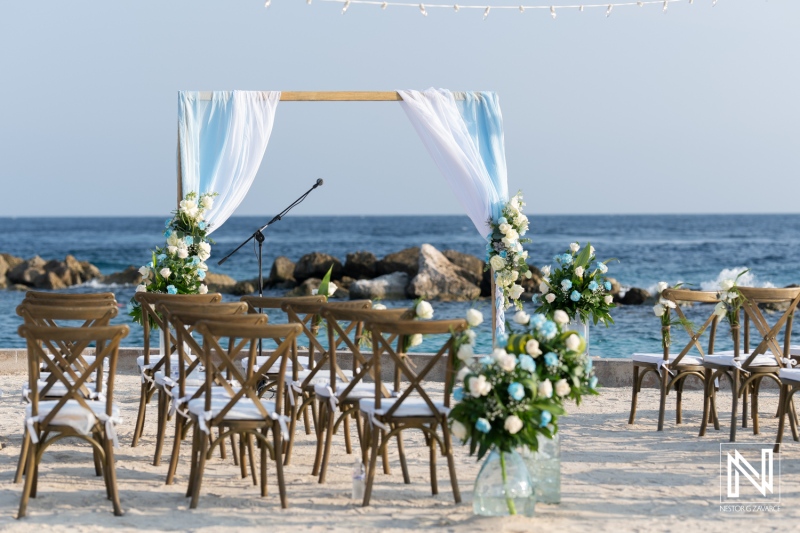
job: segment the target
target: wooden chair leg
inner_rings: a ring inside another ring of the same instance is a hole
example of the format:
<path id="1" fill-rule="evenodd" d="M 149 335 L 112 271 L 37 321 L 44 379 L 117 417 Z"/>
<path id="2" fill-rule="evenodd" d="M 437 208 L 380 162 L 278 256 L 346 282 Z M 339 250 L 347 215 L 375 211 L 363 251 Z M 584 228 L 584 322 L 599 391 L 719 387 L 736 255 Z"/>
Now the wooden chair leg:
<path id="1" fill-rule="evenodd" d="M 156 443 L 153 464 L 155 466 L 159 466 L 161 461 L 161 456 L 163 452 L 163 446 L 165 438 L 167 421 L 167 417 L 169 406 L 169 401 L 167 397 L 166 389 L 164 388 L 158 390 L 157 417 L 157 428 Z"/>
<path id="2" fill-rule="evenodd" d="M 371 497 L 377 462 L 377 456 L 379 452 L 381 432 L 378 427 L 371 427 L 369 431 L 371 435 L 369 464 L 362 506 L 365 507 L 369 505 Z"/>
<path id="3" fill-rule="evenodd" d="M 778 408 L 778 428 L 775 445 L 773 449 L 774 453 L 779 453 L 785 426 L 786 404 L 786 400 L 788 396 L 788 385 L 782 385 L 780 389 Z"/>
<path id="4" fill-rule="evenodd" d="M 286 491 L 282 457 L 283 449 L 283 437 L 281 433 L 281 429 L 278 422 L 273 422 L 274 450 L 276 466 L 276 474 L 278 485 L 281 507 L 284 509 L 288 508 L 288 503 Z"/>
<path id="5" fill-rule="evenodd" d="M 719 416 L 716 398 L 717 389 L 718 389 L 715 381 L 713 377 L 713 370 L 712 372 L 712 382 L 710 386 L 711 398 L 711 404 L 714 426 L 715 430 L 718 431 L 720 430 Z"/>
<path id="6" fill-rule="evenodd" d="M 192 433 L 192 449 L 190 457 L 190 467 L 189 482 L 187 488 L 186 497 L 190 497 L 192 494 L 196 476 L 198 460 L 199 440 L 200 439 L 204 438 L 196 424 L 194 423 Z"/>
<path id="7" fill-rule="evenodd" d="M 166 484 L 169 485 L 173 484 L 180 456 L 180 449 L 182 441 L 184 421 L 184 417 L 179 414 L 176 416 L 175 427 L 175 434 L 168 472 L 166 479 Z"/>
<path id="8" fill-rule="evenodd" d="M 257 476 L 252 436 L 249 434 L 243 434 L 242 437 L 245 437 L 250 464 L 250 470 L 254 486 L 258 486 L 258 481 Z"/>
<path id="9" fill-rule="evenodd" d="M 244 435 L 239 435 L 239 454 L 240 460 L 239 467 L 240 465 L 241 478 L 244 479 L 247 477 L 247 463 L 246 444 L 246 440 Z"/>
<path id="10" fill-rule="evenodd" d="M 106 462 L 105 460 L 106 477 L 114 510 L 114 516 L 123 516 L 117 485 L 117 481 L 114 460 L 113 442 L 106 434 L 103 437 L 105 456 Z"/>
<path id="11" fill-rule="evenodd" d="M 710 411 L 711 405 L 711 394 L 710 387 L 712 382 L 710 369 L 704 372 L 703 389 L 703 412 L 699 434 L 700 437 L 705 436 L 709 420 L 711 417 Z"/>
<path id="12" fill-rule="evenodd" d="M 798 435 L 798 419 L 797 414 L 793 400 L 793 396 L 791 396 L 787 391 L 786 407 L 789 417 L 790 422 L 790 426 L 792 433 L 794 441 L 800 441 L 800 435 Z"/>
<path id="13" fill-rule="evenodd" d="M 219 448 L 220 457 L 223 461 L 227 459 L 227 454 L 226 450 L 225 441 L 224 439 L 220 439 Z M 221 428 L 220 427 L 219 432 L 221 435 L 223 432 Z"/>
<path id="14" fill-rule="evenodd" d="M 436 454 L 437 440 L 431 437 L 429 446 L 430 468 L 431 490 L 433 495 L 438 495 L 438 484 L 436 468 Z M 431 433 L 434 435 L 437 429 L 437 424 L 431 424 Z"/>
<path id="15" fill-rule="evenodd" d="M 26 469 L 25 474 L 25 478 L 17 518 L 22 518 L 26 516 L 29 499 L 32 491 L 35 464 L 39 445 L 32 442 L 28 449 L 28 455 L 25 464 Z"/>
<path id="16" fill-rule="evenodd" d="M 461 497 L 457 479 L 451 435 L 446 421 L 442 426 L 443 437 L 445 446 L 445 455 L 447 456 L 451 485 L 453 492 L 455 503 L 457 504 L 461 504 Z"/>
<path id="17" fill-rule="evenodd" d="M 336 413 L 328 406 L 320 405 L 320 435 L 324 441 L 324 446 L 322 455 L 318 483 L 324 483 L 326 479 L 326 474 L 329 462 L 334 431 Z M 327 425 L 325 427 L 321 426 L 323 422 Z"/>
<path id="18" fill-rule="evenodd" d="M 385 475 L 390 475 L 391 473 L 390 465 L 388 455 L 388 445 L 385 445 L 387 431 L 381 429 L 380 434 L 380 439 L 381 443 L 382 455 L 383 470 Z"/>
<path id="19" fill-rule="evenodd" d="M 98 478 L 104 475 L 104 474 L 101 456 L 97 449 L 92 446 L 93 460 L 95 468 L 95 474 Z M 92 437 L 98 442 L 102 442 L 102 438 L 99 433 L 95 432 Z"/>
<path id="20" fill-rule="evenodd" d="M 295 436 L 297 420 L 299 416 L 298 407 L 298 402 L 302 400 L 302 396 L 296 395 L 290 387 L 286 394 L 292 394 L 295 400 L 291 405 L 291 417 L 289 431 L 289 441 L 288 441 L 284 459 L 284 465 L 287 466 L 290 464 L 293 447 Z"/>
<path id="21" fill-rule="evenodd" d="M 350 431 L 350 413 L 345 413 L 343 423 L 343 427 L 345 442 L 346 452 L 348 455 L 352 454 L 352 445 Z"/>
<path id="22" fill-rule="evenodd" d="M 239 458 L 238 449 L 236 443 L 235 434 L 231 434 L 229 437 L 229 440 L 231 448 L 231 452 L 235 466 L 239 466 Z"/>
<path id="23" fill-rule="evenodd" d="M 735 442 L 736 430 L 738 421 L 737 419 L 738 399 L 740 391 L 739 384 L 740 372 L 738 368 L 734 368 L 731 379 L 732 399 L 731 430 L 730 428 L 730 442 Z"/>
<path id="24" fill-rule="evenodd" d="M 143 427 L 146 414 L 146 409 L 148 398 L 149 389 L 152 384 L 148 381 L 143 381 L 141 385 L 140 394 L 140 399 L 136 423 L 134 429 L 131 447 L 136 447 L 143 431 Z"/>
<path id="25" fill-rule="evenodd" d="M 323 402 L 320 406 L 320 410 L 319 414 L 320 418 L 320 424 L 317 428 L 316 436 L 315 457 L 311 475 L 318 476 L 324 448 L 324 435 L 322 431 L 323 426 L 327 427 L 326 417 L 327 417 L 328 406 L 326 402 Z"/>
<path id="26" fill-rule="evenodd" d="M 410 479 L 404 447 L 402 436 L 402 432 L 398 432 L 396 435 L 397 444 L 400 463 L 404 481 L 405 484 L 411 484 Z"/>
<path id="27" fill-rule="evenodd" d="M 267 447 L 265 443 L 257 440 L 260 448 L 261 470 L 261 478 L 260 480 L 261 496 L 265 498 L 268 494 L 267 480 L 267 468 L 268 452 Z"/>
<path id="28" fill-rule="evenodd" d="M 311 432 L 311 428 L 308 410 L 308 404 L 305 404 L 303 407 L 302 411 L 306 435 L 309 435 Z M 304 404 L 307 396 L 306 392 L 300 397 Z"/>
<path id="29" fill-rule="evenodd" d="M 639 367 L 634 365 L 633 368 L 632 395 L 631 402 L 631 406 L 628 424 L 634 424 L 636 412 L 638 395 L 639 369 Z"/>
<path id="30" fill-rule="evenodd" d="M 14 483 L 18 484 L 22 481 L 23 473 L 26 467 L 26 462 L 28 455 L 28 451 L 31 443 L 27 429 L 25 426 L 23 437 L 20 454 L 14 479 Z"/>
<path id="31" fill-rule="evenodd" d="M 760 379 L 754 381 L 752 385 L 751 400 L 751 415 L 753 426 L 753 434 L 758 436 L 759 432 L 758 405 L 758 396 L 760 385 Z"/>
<path id="32" fill-rule="evenodd" d="M 676 425 L 682 424 L 682 395 L 684 383 L 685 383 L 685 377 L 675 382 L 676 400 Z"/>
<path id="33" fill-rule="evenodd" d="M 666 406 L 666 399 L 668 391 L 669 373 L 665 365 L 661 367 L 660 382 L 660 396 L 659 415 L 657 431 L 663 431 Z"/>
<path id="34" fill-rule="evenodd" d="M 741 428 L 748 428 L 748 409 L 749 395 L 751 387 L 751 383 L 747 386 L 742 388 L 741 394 L 742 396 L 742 417 Z"/>
<path id="35" fill-rule="evenodd" d="M 190 508 L 195 509 L 198 504 L 202 481 L 209 444 L 205 434 L 198 430 L 196 432 L 201 435 L 198 439 L 198 446 L 199 444 L 197 469 L 195 473 L 195 479 L 192 488 L 192 496 L 190 506 Z"/>

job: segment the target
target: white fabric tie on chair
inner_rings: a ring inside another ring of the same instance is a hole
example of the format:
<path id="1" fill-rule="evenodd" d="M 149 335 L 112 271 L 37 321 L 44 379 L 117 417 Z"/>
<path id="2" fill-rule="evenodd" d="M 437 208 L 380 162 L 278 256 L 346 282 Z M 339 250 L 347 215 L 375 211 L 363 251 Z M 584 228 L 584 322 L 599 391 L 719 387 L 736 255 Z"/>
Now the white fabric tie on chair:
<path id="1" fill-rule="evenodd" d="M 118 423 L 122 423 L 121 417 L 110 416 L 104 413 L 97 413 L 96 415 L 99 420 L 104 423 L 106 435 L 107 438 L 111 438 L 114 448 L 119 448 L 119 445 L 117 433 L 114 426 Z"/>
<path id="2" fill-rule="evenodd" d="M 330 385 L 329 384 L 326 388 L 330 396 L 329 397 L 329 401 L 332 412 L 336 412 L 338 405 L 339 402 L 337 397 Z"/>
<path id="3" fill-rule="evenodd" d="M 289 431 L 287 423 L 291 421 L 289 417 L 282 415 L 280 415 L 275 412 L 268 413 L 272 420 L 277 420 L 280 426 L 282 435 L 284 440 L 289 440 Z"/>
<path id="4" fill-rule="evenodd" d="M 657 371 L 660 377 L 662 374 L 662 367 L 664 367 L 670 363 L 670 361 L 667 361 L 661 360 L 657 362 Z M 671 369 L 667 368 L 666 369 L 670 374 L 674 376 L 675 374 Z"/>
<path id="5" fill-rule="evenodd" d="M 212 411 L 204 411 L 203 416 L 198 418 L 198 425 L 201 431 L 209 435 L 210 431 L 206 423 L 206 422 L 211 420 L 213 414 Z"/>
<path id="6" fill-rule="evenodd" d="M 368 419 L 370 423 L 370 425 L 375 426 L 385 431 L 386 430 L 388 429 L 387 426 L 375 418 L 375 413 L 370 411 Z"/>
<path id="7" fill-rule="evenodd" d="M 27 428 L 29 437 L 34 444 L 39 442 L 38 435 L 35 429 L 34 424 L 41 420 L 41 416 L 32 416 L 34 417 L 29 417 L 25 419 L 25 423 Z"/>
<path id="8" fill-rule="evenodd" d="M 785 364 L 790 368 L 797 365 L 798 363 L 795 359 L 787 358 L 781 358 L 781 361 Z"/>
<path id="9" fill-rule="evenodd" d="M 20 403 L 22 404 L 29 403 L 30 399 L 30 389 L 28 385 L 24 384 L 22 387 L 21 399 Z"/>

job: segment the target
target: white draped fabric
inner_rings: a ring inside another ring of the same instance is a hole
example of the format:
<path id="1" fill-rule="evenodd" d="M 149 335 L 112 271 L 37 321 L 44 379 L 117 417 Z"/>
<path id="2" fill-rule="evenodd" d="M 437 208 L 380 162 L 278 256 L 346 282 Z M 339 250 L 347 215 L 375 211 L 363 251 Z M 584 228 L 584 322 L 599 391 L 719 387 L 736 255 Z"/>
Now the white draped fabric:
<path id="1" fill-rule="evenodd" d="M 499 218 L 503 206 L 508 199 L 507 178 L 502 120 L 497 96 L 493 93 L 466 93 L 458 105 L 452 92 L 444 89 L 429 89 L 425 91 L 398 91 L 403 100 L 401 105 L 437 166 L 450 185 L 459 201 L 482 236 L 489 238 L 491 229 L 487 221 Z M 495 294 L 496 320 L 494 326 L 497 336 L 504 334 L 505 322 L 502 293 L 498 287 Z"/>
<path id="2" fill-rule="evenodd" d="M 210 100 L 202 99 L 197 91 L 181 91 L 179 95 L 179 155 L 181 190 L 183 196 L 192 191 L 199 193 L 218 192 L 213 208 L 207 212 L 206 220 L 211 226 L 210 233 L 219 228 L 234 212 L 246 195 L 255 177 L 266 149 L 273 126 L 277 104 L 282 94 L 278 91 L 214 91 Z"/>

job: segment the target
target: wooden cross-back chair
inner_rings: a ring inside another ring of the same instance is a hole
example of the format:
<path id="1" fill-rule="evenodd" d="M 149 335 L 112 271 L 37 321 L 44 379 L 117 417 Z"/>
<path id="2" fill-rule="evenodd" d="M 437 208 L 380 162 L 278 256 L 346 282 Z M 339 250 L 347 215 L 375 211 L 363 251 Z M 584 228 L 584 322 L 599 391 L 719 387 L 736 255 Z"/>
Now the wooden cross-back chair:
<path id="1" fill-rule="evenodd" d="M 183 352 L 187 347 L 194 353 L 199 353 L 203 348 L 192 335 L 198 322 L 206 320 L 236 324 L 253 325 L 266 324 L 268 319 L 266 315 L 245 315 L 246 305 L 240 302 L 227 304 L 210 304 L 197 306 L 189 304 L 172 304 L 168 307 L 161 304 L 165 316 L 176 332 L 179 353 L 177 382 L 169 390 L 172 397 L 170 413 L 177 415 L 175 421 L 175 435 L 166 484 L 173 484 L 180 455 L 180 447 L 191 424 L 187 405 L 190 400 L 201 397 L 206 389 L 205 373 L 199 369 L 202 359 L 198 357 L 192 360 Z M 211 390 L 211 394 L 227 396 L 227 391 L 218 382 Z M 239 456 L 233 437 L 231 437 L 234 464 L 239 464 Z M 225 446 L 221 444 L 220 449 L 221 458 L 226 459 Z M 226 378 L 231 379 L 229 373 Z"/>
<path id="2" fill-rule="evenodd" d="M 31 394 L 30 402 L 26 409 L 26 431 L 29 437 L 23 444 L 26 470 L 18 518 L 25 517 L 29 498 L 37 495 L 38 471 L 43 453 L 49 446 L 65 437 L 79 437 L 91 444 L 97 475 L 104 475 L 108 500 L 112 500 L 115 516 L 122 514 L 116 483 L 113 448 L 116 444 L 115 424 L 119 422 L 119 410 L 113 403 L 114 384 L 119 344 L 129 331 L 127 326 L 99 326 L 88 328 L 77 328 L 24 325 L 19 328 L 19 335 L 26 339 L 28 354 L 28 371 Z M 59 399 L 45 400 L 40 397 L 37 385 L 42 364 L 55 377 L 64 389 L 64 394 Z M 98 386 L 101 397 L 90 401 L 87 383 L 94 373 L 102 372 L 103 362 L 109 360 L 109 378 L 104 388 L 101 380 Z M 67 370 L 73 368 L 85 346 L 94 342 L 97 348 L 94 362 L 86 367 L 81 367 L 76 376 Z M 45 349 L 56 350 L 56 345 L 71 345 L 71 351 L 60 360 L 51 359 Z"/>
<path id="3" fill-rule="evenodd" d="M 636 353 L 632 354 L 633 370 L 632 397 L 628 424 L 633 424 L 635 420 L 638 398 L 644 378 L 650 371 L 654 374 L 659 384 L 660 398 L 657 430 L 662 431 L 664 426 L 667 396 L 673 387 L 676 392 L 676 424 L 682 424 L 682 393 L 686 379 L 693 376 L 707 384 L 706 370 L 702 365 L 705 354 L 700 342 L 701 337 L 708 331 L 708 353 L 714 353 L 714 348 L 718 319 L 711 305 L 719 302 L 717 293 L 708 291 L 695 291 L 683 289 L 667 289 L 662 293 L 663 298 L 674 303 L 675 309 L 666 308 L 665 311 L 671 319 L 674 312 L 688 336 L 688 343 L 672 348 L 677 339 L 673 337 L 674 329 L 670 326 L 662 326 L 660 336 L 669 335 L 671 345 L 662 346 L 662 353 Z M 708 312 L 702 323 L 697 325 L 691 323 L 686 317 L 681 307 L 682 304 L 698 304 L 705 305 Z M 709 397 L 709 402 L 704 403 L 704 422 L 710 416 L 718 427 L 714 397 Z"/>
<path id="4" fill-rule="evenodd" d="M 453 379 L 454 357 L 454 336 L 468 329 L 467 321 L 461 319 L 455 320 L 422 321 L 418 320 L 366 321 L 365 328 L 370 332 L 373 346 L 372 366 L 376 376 L 381 376 L 381 355 L 385 353 L 393 365 L 399 367 L 402 376 L 409 384 L 396 398 L 383 398 L 380 380 L 375 381 L 374 397 L 359 400 L 359 408 L 363 417 L 369 421 L 365 425 L 368 437 L 364 439 L 370 452 L 363 506 L 369 505 L 373 488 L 377 457 L 388 444 L 391 437 L 406 429 L 416 428 L 424 433 L 429 446 L 430 462 L 431 488 L 433 494 L 439 494 L 436 473 L 436 445 L 440 446 L 443 455 L 447 457 L 451 484 L 455 502 L 460 504 L 461 498 L 456 476 L 452 442 L 447 421 Z M 404 345 L 403 339 L 415 334 L 447 336 L 441 347 L 425 366 L 415 372 L 406 358 L 387 341 L 386 334 L 400 336 L 399 347 Z M 443 363 L 445 367 L 444 397 L 442 401 L 434 401 L 422 383 L 435 367 Z M 386 436 L 382 435 L 382 430 L 387 430 Z M 438 434 L 439 429 L 442 433 L 442 439 Z"/>
<path id="5" fill-rule="evenodd" d="M 187 496 L 191 495 L 191 508 L 197 507 L 205 463 L 216 445 L 222 443 L 228 435 L 238 434 L 241 442 L 255 438 L 261 452 L 261 496 L 267 496 L 267 453 L 275 462 L 282 508 L 288 507 L 283 472 L 282 449 L 284 439 L 288 438 L 288 418 L 283 415 L 281 401 L 268 401 L 259 397 L 258 390 L 261 373 L 279 361 L 284 374 L 289 359 L 296 355 L 297 339 L 301 329 L 297 324 L 274 325 L 246 325 L 209 321 L 201 321 L 196 324 L 196 331 L 203 336 L 203 345 L 199 355 L 205 366 L 206 387 L 202 396 L 188 401 L 188 410 L 194 424 L 191 460 L 192 469 Z M 253 360 L 257 357 L 259 340 L 266 339 L 283 339 L 263 365 L 243 374 L 240 365 L 236 365 L 236 357 L 241 353 L 246 353 L 248 358 Z M 215 382 L 227 391 L 227 397 L 215 396 L 209 392 Z M 213 427 L 220 428 L 219 436 L 210 442 L 208 437 Z M 228 350 L 223 349 L 219 342 L 224 337 L 231 339 Z M 223 375 L 229 374 L 240 385 L 235 389 Z M 267 431 L 272 431 L 272 441 L 267 439 Z M 278 386 L 284 385 L 281 377 Z"/>
<path id="6" fill-rule="evenodd" d="M 753 422 L 753 434 L 759 434 L 758 395 L 762 380 L 766 378 L 775 381 L 781 388 L 780 370 L 793 365 L 790 353 L 793 315 L 800 300 L 800 288 L 764 288 L 738 287 L 743 301 L 742 310 L 750 325 L 755 328 L 760 339 L 755 348 L 750 352 L 750 333 L 745 329 L 744 351 L 741 343 L 739 326 L 733 326 L 731 330 L 734 347 L 733 353 L 728 353 L 706 357 L 704 365 L 713 371 L 712 379 L 725 375 L 731 381 L 732 399 L 730 441 L 735 443 L 739 397 L 751 396 L 750 416 Z M 771 325 L 760 308 L 761 304 L 786 308 Z M 747 427 L 747 406 L 745 402 L 742 415 L 742 428 Z M 784 403 L 782 394 L 779 403 L 779 417 Z M 777 341 L 782 331 L 784 336 L 783 346 Z"/>
<path id="7" fill-rule="evenodd" d="M 231 303 L 217 303 L 203 304 L 174 301 L 163 301 L 156 305 L 156 311 L 175 334 L 175 346 L 178 351 L 175 364 L 154 373 L 154 388 L 160 393 L 157 408 L 157 434 L 153 465 L 159 466 L 165 438 L 167 421 L 177 408 L 177 404 L 185 395 L 187 385 L 196 388 L 204 384 L 204 377 L 200 370 L 200 360 L 190 354 L 197 353 L 199 346 L 191 334 L 197 321 L 203 319 L 241 315 L 247 311 L 247 305 L 241 302 Z M 165 353 L 173 353 L 173 348 L 170 342 L 172 335 L 165 336 Z M 185 322 L 174 318 L 173 315 L 185 315 Z M 225 448 L 222 446 L 223 458 Z"/>
<path id="8" fill-rule="evenodd" d="M 373 397 L 375 392 L 374 384 L 363 381 L 368 375 L 374 381 L 381 381 L 381 377 L 374 374 L 373 360 L 362 353 L 362 345 L 369 346 L 372 342 L 363 333 L 363 322 L 370 320 L 396 320 L 412 318 L 408 309 L 372 310 L 371 301 L 367 300 L 357 307 L 346 307 L 338 305 L 329 305 L 321 308 L 321 315 L 326 323 L 328 338 L 329 373 L 327 383 L 317 383 L 314 387 L 315 396 L 319 399 L 320 419 L 317 434 L 317 448 L 312 475 L 319 475 L 319 483 L 324 483 L 329 460 L 333 436 L 340 425 L 344 425 L 344 436 L 347 455 L 353 452 L 349 427 L 349 417 L 355 416 L 359 441 L 362 451 L 362 460 L 365 464 L 363 425 L 358 407 L 360 399 Z M 352 353 L 352 379 L 346 382 L 339 379 L 335 369 L 339 367 L 337 351 L 341 345 Z M 381 382 L 381 394 L 387 398 L 400 392 L 400 368 L 395 366 L 394 387 L 391 391 Z M 397 439 L 404 479 L 409 479 L 401 435 L 397 434 Z M 384 448 L 383 460 L 384 472 L 389 473 L 388 451 Z M 397 335 L 390 335 L 387 341 L 392 343 Z"/>
<path id="9" fill-rule="evenodd" d="M 171 372 L 172 360 L 171 353 L 160 353 L 156 362 L 151 362 L 151 321 L 161 331 L 166 345 L 170 345 L 173 352 L 177 345 L 167 322 L 155 309 L 158 304 L 164 302 L 178 302 L 200 304 L 208 304 L 221 302 L 222 296 L 218 293 L 211 293 L 203 295 L 172 294 L 137 292 L 134 297 L 141 307 L 144 342 L 143 355 L 137 358 L 137 362 L 142 378 L 138 412 L 131 446 L 136 447 L 142 434 L 146 415 L 146 408 L 156 391 L 154 376 L 158 372 L 162 370 L 166 376 Z"/>

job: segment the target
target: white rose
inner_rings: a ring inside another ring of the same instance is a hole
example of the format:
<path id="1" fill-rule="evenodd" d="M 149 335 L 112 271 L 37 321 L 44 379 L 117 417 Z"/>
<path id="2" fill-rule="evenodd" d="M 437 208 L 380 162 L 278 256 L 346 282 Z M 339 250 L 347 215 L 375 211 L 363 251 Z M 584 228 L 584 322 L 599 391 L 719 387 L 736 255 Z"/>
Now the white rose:
<path id="1" fill-rule="evenodd" d="M 147 291 L 147 287 L 145 284 L 141 284 L 136 287 L 136 292 L 145 292 Z"/>
<path id="2" fill-rule="evenodd" d="M 517 281 L 519 277 L 519 272 L 515 270 L 511 271 L 511 280 L 513 281 Z"/>
<path id="3" fill-rule="evenodd" d="M 168 245 L 173 247 L 177 247 L 178 243 L 183 241 L 179 238 L 176 233 L 173 233 L 168 237 L 167 242 Z"/>
<path id="4" fill-rule="evenodd" d="M 511 225 L 507 223 L 503 223 L 498 226 L 498 230 L 503 234 L 507 234 L 508 231 L 512 229 Z"/>
<path id="5" fill-rule="evenodd" d="M 604 303 L 608 305 L 612 304 L 613 302 L 613 296 L 611 295 L 606 295 L 604 298 Z"/>
<path id="6" fill-rule="evenodd" d="M 575 351 L 579 348 L 580 344 L 580 339 L 577 334 L 573 334 L 568 336 L 566 340 L 566 345 L 567 349 L 571 351 Z"/>
<path id="7" fill-rule="evenodd" d="M 519 235 L 518 233 L 515 229 L 511 228 L 506 232 L 505 233 L 505 238 L 502 240 L 512 242 L 519 240 Z"/>
<path id="8" fill-rule="evenodd" d="M 198 246 L 199 248 L 198 254 L 197 254 L 200 259 L 204 261 L 210 257 L 211 245 L 205 242 L 200 242 Z"/>
<path id="9" fill-rule="evenodd" d="M 517 433 L 521 430 L 523 426 L 523 422 L 517 415 L 512 415 L 507 417 L 504 423 L 504 428 L 512 435 Z"/>
<path id="10" fill-rule="evenodd" d="M 176 254 L 178 251 L 178 250 L 177 246 L 175 246 L 171 245 L 167 247 L 168 253 L 172 255 Z"/>
<path id="11" fill-rule="evenodd" d="M 657 293 L 660 294 L 669 287 L 668 283 L 663 281 L 662 281 L 658 283 L 657 289 Z"/>
<path id="12" fill-rule="evenodd" d="M 570 390 L 570 387 L 566 379 L 561 379 L 555 383 L 555 392 L 559 397 L 563 397 L 569 394 Z"/>
<path id="13" fill-rule="evenodd" d="M 187 248 L 179 248 L 177 252 L 177 254 L 180 259 L 184 259 L 188 257 L 189 253 Z"/>
<path id="14" fill-rule="evenodd" d="M 468 384 L 470 394 L 474 397 L 478 397 L 485 396 L 491 391 L 492 387 L 491 383 L 489 383 L 484 375 L 478 375 L 480 376 L 470 378 Z"/>
<path id="15" fill-rule="evenodd" d="M 715 314 L 720 318 L 724 318 L 727 312 L 727 308 L 724 303 L 720 302 L 715 306 L 714 313 Z"/>
<path id="16" fill-rule="evenodd" d="M 528 323 L 530 319 L 530 315 L 524 311 L 520 310 L 514 315 L 513 320 L 518 324 L 524 325 Z"/>
<path id="17" fill-rule="evenodd" d="M 201 270 L 208 271 L 208 266 L 203 262 L 202 262 L 197 265 L 197 269 Z"/>
<path id="18" fill-rule="evenodd" d="M 662 298 L 658 302 L 663 305 L 663 306 L 671 309 L 675 309 L 677 304 L 673 301 L 668 299 Z"/>
<path id="19" fill-rule="evenodd" d="M 419 318 L 424 319 L 430 319 L 434 316 L 434 311 L 430 303 L 426 301 L 422 300 L 417 305 L 415 309 L 416 314 Z"/>
<path id="20" fill-rule="evenodd" d="M 209 210 L 213 208 L 213 201 L 214 201 L 212 196 L 204 196 L 201 200 L 201 207 L 205 210 Z"/>
<path id="21" fill-rule="evenodd" d="M 508 204 L 512 211 L 517 211 L 520 207 L 520 201 L 519 196 L 515 195 L 509 200 Z"/>
<path id="22" fill-rule="evenodd" d="M 377 304 L 373 304 L 372 309 L 375 310 L 386 310 L 387 308 L 384 304 L 376 303 Z"/>
<path id="23" fill-rule="evenodd" d="M 539 285 L 539 291 L 543 294 L 547 294 L 550 288 L 548 284 L 544 281 L 541 281 Z"/>
<path id="24" fill-rule="evenodd" d="M 208 292 L 208 288 L 205 284 L 201 284 L 198 290 L 199 294 L 207 294 Z"/>
<path id="25" fill-rule="evenodd" d="M 474 356 L 474 350 L 472 344 L 462 344 L 459 348 L 457 354 L 457 358 L 462 361 L 467 363 L 471 361 Z"/>
<path id="26" fill-rule="evenodd" d="M 569 247 L 570 251 L 575 252 L 579 252 L 577 251 L 581 248 L 580 247 L 579 243 L 575 242 L 574 242 L 569 245 Z"/>
<path id="27" fill-rule="evenodd" d="M 499 362 L 501 358 L 506 356 L 507 355 L 508 355 L 505 349 L 499 347 L 494 349 L 490 356 L 495 362 Z"/>
<path id="28" fill-rule="evenodd" d="M 474 344 L 477 336 L 476 332 L 472 330 L 466 330 L 464 333 L 468 340 L 469 344 Z"/>
<path id="29" fill-rule="evenodd" d="M 146 266 L 142 266 L 138 271 L 141 275 L 143 279 L 145 279 L 149 278 L 151 270 Z"/>
<path id="30" fill-rule="evenodd" d="M 584 273 L 584 268 L 581 266 L 579 266 L 575 268 L 575 274 L 581 279 Z"/>
<path id="31" fill-rule="evenodd" d="M 316 289 L 311 289 L 311 295 L 315 296 L 318 295 L 318 289 L 314 288 Z"/>
<path id="32" fill-rule="evenodd" d="M 186 200 L 180 201 L 180 210 L 191 218 L 195 218 L 198 212 L 198 207 L 196 202 L 192 200 Z"/>
<path id="33" fill-rule="evenodd" d="M 498 362 L 498 366 L 503 370 L 507 372 L 512 372 L 516 368 L 517 360 L 515 356 L 511 354 L 507 354 L 500 358 Z"/>
<path id="34" fill-rule="evenodd" d="M 467 439 L 467 428 L 463 424 L 458 421 L 453 420 L 451 427 L 451 431 L 453 435 L 458 439 L 463 442 Z"/>
<path id="35" fill-rule="evenodd" d="M 422 344 L 423 340 L 423 338 L 421 334 L 415 334 L 410 337 L 409 342 L 410 346 L 413 347 Z"/>
<path id="36" fill-rule="evenodd" d="M 525 349 L 528 354 L 535 358 L 541 355 L 542 352 L 539 346 L 539 342 L 534 339 L 530 339 L 532 340 L 528 340 L 525 346 Z"/>
<path id="37" fill-rule="evenodd" d="M 541 271 L 543 276 L 545 277 L 549 277 L 551 273 L 551 266 L 549 265 L 545 265 L 547 266 L 542 267 Z"/>
<path id="38" fill-rule="evenodd" d="M 519 299 L 522 294 L 524 293 L 524 289 L 521 285 L 517 284 L 513 284 L 510 289 L 509 293 L 509 297 L 513 300 L 515 300 Z"/>
<path id="39" fill-rule="evenodd" d="M 593 256 L 595 255 L 595 248 L 592 246 L 590 246 L 590 255 Z"/>
<path id="40" fill-rule="evenodd" d="M 166 279 L 167 277 L 168 279 L 171 274 L 171 270 L 168 268 L 166 267 L 162 269 L 159 272 L 161 276 Z"/>
<path id="41" fill-rule="evenodd" d="M 470 327 L 476 327 L 482 323 L 484 318 L 481 312 L 476 309 L 469 309 L 466 314 L 466 319 Z"/>
<path id="42" fill-rule="evenodd" d="M 553 393 L 553 388 L 552 384 L 549 379 L 547 379 L 539 383 L 538 388 L 538 396 L 546 398 L 551 398 Z"/>
<path id="43" fill-rule="evenodd" d="M 328 292 L 327 296 L 333 296 L 334 294 L 338 288 L 335 283 L 331 282 L 329 282 L 328 288 Z"/>
<path id="44" fill-rule="evenodd" d="M 658 303 L 653 307 L 653 311 L 655 315 L 655 316 L 659 317 L 663 316 L 666 310 L 665 306 L 661 305 L 663 304 Z"/>
<path id="45" fill-rule="evenodd" d="M 463 366 L 459 371 L 456 377 L 457 381 L 462 383 L 465 379 L 472 371 L 468 366 Z"/>
<path id="46" fill-rule="evenodd" d="M 550 293 L 545 296 L 545 300 L 549 303 L 552 304 L 555 299 L 555 295 L 552 293 Z"/>
<path id="47" fill-rule="evenodd" d="M 506 262 L 504 258 L 498 255 L 491 256 L 490 262 L 491 268 L 497 271 L 501 270 L 506 267 Z"/>
<path id="48" fill-rule="evenodd" d="M 565 311 L 559 309 L 554 312 L 553 319 L 555 322 L 563 325 L 569 323 L 569 317 Z"/>
<path id="49" fill-rule="evenodd" d="M 733 288 L 734 284 L 734 280 L 730 279 L 725 279 L 720 282 L 720 288 L 725 291 L 728 291 Z"/>

